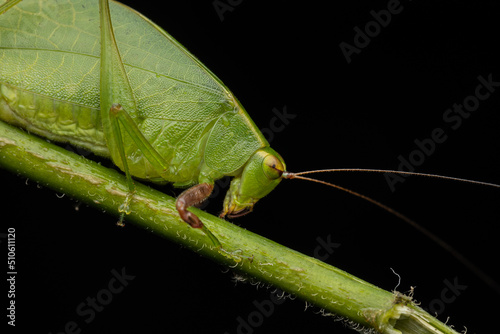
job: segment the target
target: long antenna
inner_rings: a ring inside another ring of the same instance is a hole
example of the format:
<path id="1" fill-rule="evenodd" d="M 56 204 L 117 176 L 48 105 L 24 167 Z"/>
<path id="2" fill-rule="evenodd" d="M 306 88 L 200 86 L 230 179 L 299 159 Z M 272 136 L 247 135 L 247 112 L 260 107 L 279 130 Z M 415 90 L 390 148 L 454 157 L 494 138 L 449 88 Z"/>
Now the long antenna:
<path id="1" fill-rule="evenodd" d="M 372 169 L 350 168 L 342 168 L 340 169 L 324 169 L 307 171 L 295 173 L 285 172 L 282 174 L 292 174 L 295 176 L 326 172 L 367 172 L 395 174 L 406 175 L 421 176 L 442 179 L 462 182 L 479 185 L 495 187 L 500 189 L 500 185 L 486 182 L 478 181 L 462 178 L 453 177 L 434 174 L 419 173 L 413 172 L 394 170 Z M 282 177 L 287 178 L 286 175 Z"/>
<path id="2" fill-rule="evenodd" d="M 294 173 L 285 171 L 282 176 L 286 179 L 298 179 L 310 181 L 326 185 L 338 189 L 365 200 L 377 206 L 401 219 L 428 237 L 449 253 L 480 278 L 485 283 L 500 295 L 500 285 L 488 275 L 454 248 L 436 235 L 406 216 L 391 208 L 369 197 L 351 190 L 332 183 L 312 178 L 301 176 L 308 174 L 324 172 L 367 172 L 390 173 L 424 176 L 437 178 L 464 182 L 500 188 L 500 185 L 484 182 L 458 178 L 438 175 L 390 170 L 370 169 L 325 169 L 321 170 L 317 170 Z"/>

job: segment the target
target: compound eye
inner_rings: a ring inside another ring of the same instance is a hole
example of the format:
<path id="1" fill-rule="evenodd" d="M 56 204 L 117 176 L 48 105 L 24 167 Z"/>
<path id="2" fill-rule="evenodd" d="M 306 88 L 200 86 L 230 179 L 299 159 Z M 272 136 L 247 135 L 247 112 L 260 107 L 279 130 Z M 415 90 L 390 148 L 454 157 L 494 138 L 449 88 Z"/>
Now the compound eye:
<path id="1" fill-rule="evenodd" d="M 282 175 L 284 171 L 284 167 L 280 160 L 275 156 L 273 155 L 269 155 L 264 158 L 263 165 L 263 169 L 265 174 L 270 180 L 274 180 L 280 178 Z"/>

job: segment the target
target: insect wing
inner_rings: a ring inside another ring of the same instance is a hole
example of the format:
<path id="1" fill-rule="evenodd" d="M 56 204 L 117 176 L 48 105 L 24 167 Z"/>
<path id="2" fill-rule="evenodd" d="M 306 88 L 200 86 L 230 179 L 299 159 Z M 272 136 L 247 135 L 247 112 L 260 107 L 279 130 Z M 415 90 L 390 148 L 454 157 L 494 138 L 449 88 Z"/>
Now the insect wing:
<path id="1" fill-rule="evenodd" d="M 49 138 L 51 133 L 75 143 L 86 141 L 92 143 L 87 146 L 92 149 L 99 144 L 103 147 L 99 153 L 103 153 L 106 146 L 99 117 L 100 99 L 99 79 L 100 51 L 99 11 L 97 3 L 77 0 L 66 2 L 25 0 L 0 17 L 1 38 L 0 43 L 0 83 L 5 83 L 34 95 L 33 101 L 29 103 L 32 112 L 23 116 L 39 128 L 46 130 Z M 194 177 L 192 169 L 198 164 L 203 155 L 201 151 L 204 135 L 209 133 L 214 125 L 219 124 L 213 134 L 217 136 L 231 132 L 249 136 L 251 150 L 263 143 L 263 138 L 245 112 L 241 110 L 238 122 L 227 122 L 228 117 L 218 120 L 228 112 L 234 113 L 238 103 L 221 81 L 167 33 L 143 16 L 122 4 L 111 2 L 110 7 L 114 31 L 120 54 L 138 109 L 128 111 L 146 138 L 171 166 L 170 181 L 181 182 Z M 153 180 L 160 177 L 135 146 L 127 143 L 125 147 L 127 156 L 131 157 L 130 168 L 132 175 Z M 215 146 L 212 139 L 211 150 L 204 155 L 214 161 L 221 158 L 218 152 L 224 153 L 225 160 L 232 156 L 234 161 L 225 170 L 233 170 L 248 158 L 249 154 L 236 146 Z M 35 98 L 44 97 L 48 106 L 43 113 Z M 60 101 L 70 103 L 64 116 Z M 224 131 L 220 126 L 232 128 Z M 241 128 L 250 125 L 252 130 Z M 174 179 L 176 174 L 181 179 Z"/>

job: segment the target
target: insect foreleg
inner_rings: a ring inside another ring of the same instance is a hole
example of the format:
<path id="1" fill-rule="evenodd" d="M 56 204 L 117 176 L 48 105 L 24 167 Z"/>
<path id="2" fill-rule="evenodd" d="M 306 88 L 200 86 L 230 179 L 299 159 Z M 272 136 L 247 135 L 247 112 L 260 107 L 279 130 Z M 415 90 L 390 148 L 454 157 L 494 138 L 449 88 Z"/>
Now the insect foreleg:
<path id="1" fill-rule="evenodd" d="M 195 228 L 202 228 L 203 224 L 197 216 L 191 212 L 187 211 L 187 208 L 191 206 L 196 206 L 202 203 L 205 199 L 209 197 L 215 185 L 206 183 L 203 183 L 189 188 L 180 194 L 176 202 L 176 207 L 182 219 L 191 226 Z"/>
<path id="2" fill-rule="evenodd" d="M 186 210 L 191 206 L 196 206 L 200 204 L 209 197 L 213 190 L 214 186 L 213 184 L 205 183 L 201 183 L 187 189 L 180 194 L 176 201 L 176 207 L 182 219 L 192 227 L 195 228 L 201 228 L 205 234 L 209 237 L 214 245 L 218 248 L 220 253 L 225 256 L 239 262 L 243 259 L 253 260 L 253 257 L 243 256 L 239 250 L 233 252 L 229 252 L 225 250 L 220 242 L 195 214 Z"/>
<path id="3" fill-rule="evenodd" d="M 8 10 L 13 7 L 21 1 L 22 0 L 7 0 L 4 4 L 0 5 L 0 15 L 7 11 Z"/>

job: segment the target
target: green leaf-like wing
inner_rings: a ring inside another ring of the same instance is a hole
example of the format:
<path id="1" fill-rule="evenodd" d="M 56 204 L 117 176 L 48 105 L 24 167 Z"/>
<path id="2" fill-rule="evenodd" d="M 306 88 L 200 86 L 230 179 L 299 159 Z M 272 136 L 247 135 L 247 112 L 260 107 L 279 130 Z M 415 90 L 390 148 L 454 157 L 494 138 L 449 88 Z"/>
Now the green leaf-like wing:
<path id="1" fill-rule="evenodd" d="M 245 130 L 244 147 L 256 148 L 266 145 L 265 140 L 251 120 L 234 122 L 217 122 L 223 115 L 239 113 L 240 117 L 249 118 L 237 101 L 220 80 L 167 33 L 143 16 L 123 5 L 112 1 L 110 6 L 115 35 L 120 52 L 137 104 L 137 112 L 131 115 L 152 145 L 169 163 L 172 169 L 166 175 L 167 181 L 180 182 L 196 182 L 200 163 L 207 155 L 209 160 L 220 161 L 221 157 L 204 152 L 204 142 L 211 133 L 219 133 L 210 130 L 216 123 L 227 127 L 252 126 Z M 44 0 L 25 0 L 0 17 L 0 83 L 5 83 L 40 96 L 51 97 L 55 103 L 65 102 L 90 108 L 90 112 L 98 114 L 100 97 L 99 86 L 100 44 L 98 1 L 71 0 L 66 1 Z M 154 179 L 159 177 L 142 155 L 130 148 L 128 153 L 131 158 L 130 170 L 135 177 Z M 232 149 L 226 145 L 224 150 L 212 149 L 213 154 L 222 154 L 233 170 L 248 159 L 250 150 Z M 86 136 L 80 131 L 73 134 L 66 131 L 61 136 Z M 57 135 L 62 129 L 52 126 L 50 130 Z M 210 168 L 220 168 L 221 164 L 211 163 Z M 102 136 L 88 139 L 94 141 L 102 140 Z M 238 129 L 223 131 L 243 132 Z"/>

